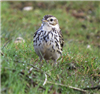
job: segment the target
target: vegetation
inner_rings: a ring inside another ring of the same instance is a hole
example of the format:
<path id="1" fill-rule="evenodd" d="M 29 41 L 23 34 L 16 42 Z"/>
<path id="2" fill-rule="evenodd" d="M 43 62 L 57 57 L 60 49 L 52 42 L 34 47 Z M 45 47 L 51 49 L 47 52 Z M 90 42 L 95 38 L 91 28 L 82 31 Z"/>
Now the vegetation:
<path id="1" fill-rule="evenodd" d="M 59 1 L 54 2 L 46 1 L 42 2 L 38 1 L 39 2 L 33 1 L 34 2 L 27 1 L 21 2 L 23 1 L 19 1 L 13 2 L 15 1 L 6 2 L 2 1 L 1 4 L 1 58 L 1 90 L 2 94 L 82 94 L 82 91 L 77 91 L 73 89 L 69 88 L 65 88 L 67 87 L 62 85 L 65 85 L 70 86 L 86 90 L 87 94 L 99 94 L 100 92 L 100 2 L 94 1 L 90 2 L 84 1 L 77 2 L 63 1 Z M 49 14 L 56 16 L 59 21 L 60 27 L 62 31 L 62 33 L 64 37 L 65 45 L 64 43 L 63 53 L 62 57 L 58 60 L 58 64 L 56 66 L 52 66 L 53 62 L 51 61 L 50 63 L 46 63 L 45 60 L 41 63 L 40 64 L 39 58 L 36 54 L 34 50 L 33 43 L 33 36 L 35 31 L 40 27 L 43 16 Z M 14 40 L 18 37 L 22 37 L 25 41 L 24 43 L 20 43 L 16 44 Z M 32 6 L 34 10 L 27 11 L 22 9 L 27 6 Z M 46 80 L 46 75 L 47 77 L 47 81 L 45 85 L 43 86 L 44 81 Z"/>

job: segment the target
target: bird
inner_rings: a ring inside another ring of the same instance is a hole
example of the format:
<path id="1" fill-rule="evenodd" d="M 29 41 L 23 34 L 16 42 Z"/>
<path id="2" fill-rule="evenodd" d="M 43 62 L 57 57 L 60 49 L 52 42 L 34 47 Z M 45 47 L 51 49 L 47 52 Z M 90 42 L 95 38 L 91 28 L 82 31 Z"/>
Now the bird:
<path id="1" fill-rule="evenodd" d="M 58 20 L 55 16 L 49 15 L 45 15 L 42 20 L 42 23 L 39 29 L 34 33 L 33 42 L 34 48 L 37 55 L 39 56 L 41 62 L 43 59 L 48 60 L 53 60 L 55 64 L 56 62 L 57 64 L 58 57 L 59 59 L 62 54 L 64 43 L 64 41 L 62 33 L 59 26 Z"/>

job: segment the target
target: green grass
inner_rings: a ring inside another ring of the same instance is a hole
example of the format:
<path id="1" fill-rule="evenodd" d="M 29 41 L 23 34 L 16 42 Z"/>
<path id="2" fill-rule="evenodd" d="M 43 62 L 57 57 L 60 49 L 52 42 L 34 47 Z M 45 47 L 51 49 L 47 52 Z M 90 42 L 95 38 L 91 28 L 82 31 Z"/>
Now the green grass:
<path id="1" fill-rule="evenodd" d="M 55 83 L 62 84 L 70 86 L 77 87 L 82 89 L 88 87 L 94 87 L 98 85 L 100 85 L 100 25 L 100 16 L 99 18 L 100 12 L 100 3 L 98 2 L 88 2 L 84 1 L 78 2 L 39 2 L 33 1 L 35 2 L 22 2 L 20 1 L 16 2 L 10 1 L 12 2 L 1 2 L 1 49 L 2 53 L 1 58 L 2 59 L 1 66 L 1 89 L 2 94 L 56 94 L 57 92 L 63 94 L 82 94 L 81 92 L 62 86 L 56 85 L 52 85 L 48 83 L 44 86 L 43 85 L 45 78 L 45 72 L 47 75 L 47 81 L 49 81 Z M 52 66 L 53 62 L 47 63 L 44 61 L 40 64 L 39 58 L 36 54 L 34 50 L 33 43 L 33 36 L 35 31 L 39 28 L 41 24 L 41 20 L 45 14 L 51 14 L 55 16 L 59 21 L 60 27 L 62 31 L 64 37 L 65 45 L 64 43 L 63 53 L 62 57 L 58 60 L 58 62 L 57 66 Z M 16 44 L 14 43 L 15 39 L 20 36 L 25 39 L 25 43 Z M 27 5 L 28 6 L 29 5 L 33 6 L 33 10 L 29 11 L 23 11 L 22 8 Z M 82 17 L 77 17 L 72 15 L 75 10 L 77 14 L 81 11 L 86 16 Z M 100 90 L 96 89 L 94 90 L 90 89 L 92 90 L 87 90 L 88 94 L 99 94 Z M 31 64 L 32 65 L 34 66 L 33 70 L 29 73 L 30 68 L 32 68 Z M 75 66 L 73 69 L 72 64 Z M 89 44 L 90 48 L 87 48 Z M 40 65 L 43 64 L 42 66 Z"/>

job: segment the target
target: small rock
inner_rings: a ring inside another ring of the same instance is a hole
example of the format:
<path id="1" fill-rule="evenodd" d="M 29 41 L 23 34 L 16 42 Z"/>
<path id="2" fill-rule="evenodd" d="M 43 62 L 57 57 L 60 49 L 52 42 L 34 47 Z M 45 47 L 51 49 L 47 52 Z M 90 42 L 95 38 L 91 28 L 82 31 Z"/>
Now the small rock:
<path id="1" fill-rule="evenodd" d="M 91 48 L 91 46 L 89 45 L 87 45 L 87 48 Z"/>
<path id="2" fill-rule="evenodd" d="M 15 41 L 13 42 L 17 44 L 20 43 L 24 43 L 26 41 L 21 37 L 17 37 Z"/>
<path id="3" fill-rule="evenodd" d="M 26 6 L 28 7 L 24 7 L 23 10 L 28 11 L 33 10 L 33 7 L 31 6 Z"/>

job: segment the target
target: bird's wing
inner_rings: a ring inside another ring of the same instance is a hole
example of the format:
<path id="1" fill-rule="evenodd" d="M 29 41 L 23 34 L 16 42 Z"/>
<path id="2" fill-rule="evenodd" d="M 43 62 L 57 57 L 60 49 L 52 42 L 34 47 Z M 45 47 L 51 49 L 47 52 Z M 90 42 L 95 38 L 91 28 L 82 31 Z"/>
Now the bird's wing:
<path id="1" fill-rule="evenodd" d="M 34 34 L 33 38 L 37 35 L 37 31 L 38 33 L 42 28 L 41 26 Z"/>
<path id="2" fill-rule="evenodd" d="M 64 45 L 64 41 L 63 36 L 61 31 L 60 29 L 59 35 L 60 39 L 60 44 L 62 48 Z"/>

